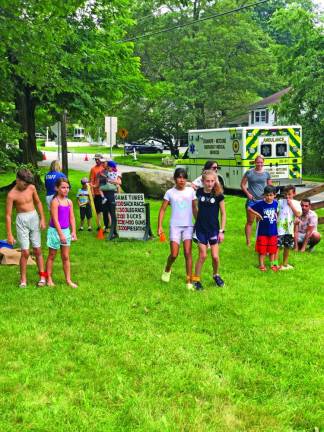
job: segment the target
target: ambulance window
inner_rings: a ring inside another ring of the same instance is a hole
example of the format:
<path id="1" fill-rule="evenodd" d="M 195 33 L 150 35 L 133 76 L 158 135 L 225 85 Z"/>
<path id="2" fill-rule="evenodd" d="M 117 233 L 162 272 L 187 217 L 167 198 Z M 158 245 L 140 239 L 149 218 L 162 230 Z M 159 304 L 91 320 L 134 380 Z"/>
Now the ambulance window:
<path id="1" fill-rule="evenodd" d="M 261 145 L 261 150 L 260 148 L 261 155 L 265 156 L 266 157 L 270 157 L 272 154 L 271 144 L 265 144 Z"/>
<path id="2" fill-rule="evenodd" d="M 287 156 L 287 144 L 282 143 L 278 143 L 277 145 L 276 143 L 276 156 L 281 156 L 279 157 Z"/>

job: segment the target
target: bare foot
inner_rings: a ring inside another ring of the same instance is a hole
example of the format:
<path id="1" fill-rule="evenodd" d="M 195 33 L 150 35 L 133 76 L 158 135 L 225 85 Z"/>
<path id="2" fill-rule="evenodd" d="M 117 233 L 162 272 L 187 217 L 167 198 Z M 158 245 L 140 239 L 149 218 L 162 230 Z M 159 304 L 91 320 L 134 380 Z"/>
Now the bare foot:
<path id="1" fill-rule="evenodd" d="M 49 286 L 54 287 L 55 285 L 52 279 L 48 278 L 47 281 L 47 286 Z"/>
<path id="2" fill-rule="evenodd" d="M 70 287 L 75 288 L 79 287 L 78 286 L 78 285 L 71 281 L 67 281 L 67 283 Z"/>

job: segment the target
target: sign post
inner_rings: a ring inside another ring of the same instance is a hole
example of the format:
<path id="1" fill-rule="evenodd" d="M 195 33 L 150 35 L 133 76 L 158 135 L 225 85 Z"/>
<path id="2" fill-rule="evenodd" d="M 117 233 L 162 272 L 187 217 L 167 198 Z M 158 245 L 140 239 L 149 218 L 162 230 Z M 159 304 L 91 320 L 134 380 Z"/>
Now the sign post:
<path id="1" fill-rule="evenodd" d="M 110 158 L 112 158 L 112 147 L 116 145 L 117 122 L 117 117 L 112 117 L 106 116 L 105 119 L 105 128 L 107 144 L 109 141 L 110 149 Z"/>

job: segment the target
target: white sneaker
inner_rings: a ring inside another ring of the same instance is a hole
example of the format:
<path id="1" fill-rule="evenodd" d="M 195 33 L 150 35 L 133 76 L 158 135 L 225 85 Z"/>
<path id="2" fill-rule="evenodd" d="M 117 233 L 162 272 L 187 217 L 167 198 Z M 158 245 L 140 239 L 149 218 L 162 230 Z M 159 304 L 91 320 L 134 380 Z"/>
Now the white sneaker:
<path id="1" fill-rule="evenodd" d="M 169 283 L 171 275 L 171 271 L 169 272 L 163 271 L 161 278 L 162 281 L 166 283 Z"/>
<path id="2" fill-rule="evenodd" d="M 288 264 L 286 266 L 282 265 L 279 267 L 279 271 L 283 271 L 292 270 L 294 269 L 294 267 Z"/>
<path id="3" fill-rule="evenodd" d="M 186 282 L 186 287 L 188 290 L 195 291 L 194 285 L 190 282 L 188 282 L 187 284 Z"/>

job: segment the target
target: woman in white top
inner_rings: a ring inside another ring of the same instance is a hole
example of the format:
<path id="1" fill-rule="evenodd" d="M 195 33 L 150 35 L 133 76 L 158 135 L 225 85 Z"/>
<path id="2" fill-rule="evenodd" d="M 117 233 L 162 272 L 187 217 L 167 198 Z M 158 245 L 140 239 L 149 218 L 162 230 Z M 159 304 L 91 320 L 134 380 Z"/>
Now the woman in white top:
<path id="1" fill-rule="evenodd" d="M 202 170 L 202 172 L 206 171 L 207 170 L 214 170 L 217 174 L 218 167 L 218 163 L 215 161 L 207 161 L 204 166 Z M 199 188 L 203 187 L 202 179 L 202 175 L 201 175 L 195 179 L 191 184 L 195 191 L 196 190 Z"/>

